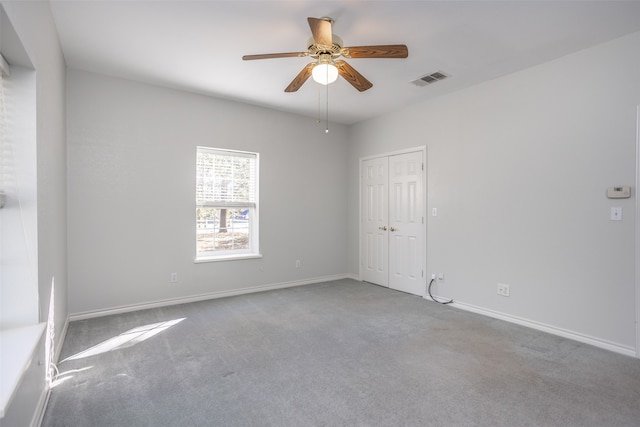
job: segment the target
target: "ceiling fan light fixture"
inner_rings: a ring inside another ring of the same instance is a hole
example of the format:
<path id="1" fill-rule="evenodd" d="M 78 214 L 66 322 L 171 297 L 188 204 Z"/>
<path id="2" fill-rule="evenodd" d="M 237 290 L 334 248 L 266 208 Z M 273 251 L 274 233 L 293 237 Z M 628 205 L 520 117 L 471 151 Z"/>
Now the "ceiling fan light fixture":
<path id="1" fill-rule="evenodd" d="M 318 83 L 323 85 L 327 85 L 332 83 L 336 81 L 338 77 L 338 69 L 334 64 L 325 62 L 321 62 L 314 67 L 312 71 L 312 76 L 314 80 Z"/>

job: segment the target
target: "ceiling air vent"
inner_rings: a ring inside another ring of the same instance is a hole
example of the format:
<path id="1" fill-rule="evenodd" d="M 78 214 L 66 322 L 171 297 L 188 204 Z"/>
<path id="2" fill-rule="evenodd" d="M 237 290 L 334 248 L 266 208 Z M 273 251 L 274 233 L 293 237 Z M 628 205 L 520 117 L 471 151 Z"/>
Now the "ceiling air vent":
<path id="1" fill-rule="evenodd" d="M 421 87 L 431 84 L 449 77 L 449 76 L 444 73 L 440 71 L 436 71 L 436 72 L 423 76 L 411 82 L 415 85 Z"/>

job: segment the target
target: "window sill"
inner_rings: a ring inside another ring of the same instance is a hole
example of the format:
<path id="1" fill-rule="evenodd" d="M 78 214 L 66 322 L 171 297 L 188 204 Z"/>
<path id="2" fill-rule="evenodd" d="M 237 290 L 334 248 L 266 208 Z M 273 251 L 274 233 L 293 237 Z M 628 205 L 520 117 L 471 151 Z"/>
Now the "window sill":
<path id="1" fill-rule="evenodd" d="M 27 369 L 45 329 L 46 323 L 41 323 L 36 325 L 0 331 L 1 360 L 2 358 L 0 382 L 0 419 L 3 418 L 17 388 L 20 384 L 23 375 Z"/>
<path id="2" fill-rule="evenodd" d="M 262 255 L 258 253 L 250 253 L 246 254 L 224 255 L 211 257 L 201 258 L 194 259 L 194 263 L 204 263 L 226 261 L 230 261 L 250 259 L 255 259 L 262 258 Z"/>

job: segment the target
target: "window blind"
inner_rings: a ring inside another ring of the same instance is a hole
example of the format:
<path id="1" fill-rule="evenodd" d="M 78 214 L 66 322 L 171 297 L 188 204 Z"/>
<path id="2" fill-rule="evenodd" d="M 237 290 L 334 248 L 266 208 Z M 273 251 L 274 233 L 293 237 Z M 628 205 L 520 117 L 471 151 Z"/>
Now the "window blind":
<path id="1" fill-rule="evenodd" d="M 256 154 L 252 153 L 231 152 L 203 147 L 197 147 L 197 169 L 196 204 L 203 206 L 236 207 L 234 206 L 254 206 L 256 202 L 256 184 L 257 163 Z"/>

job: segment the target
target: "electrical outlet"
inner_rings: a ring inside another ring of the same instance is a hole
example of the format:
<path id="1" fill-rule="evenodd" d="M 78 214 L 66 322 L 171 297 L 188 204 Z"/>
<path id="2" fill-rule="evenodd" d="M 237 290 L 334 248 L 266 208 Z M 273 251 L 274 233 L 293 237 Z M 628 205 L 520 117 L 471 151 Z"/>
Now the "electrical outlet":
<path id="1" fill-rule="evenodd" d="M 175 272 L 173 273 L 171 273 L 170 280 L 171 283 L 177 283 L 178 279 L 177 273 Z"/>
<path id="2" fill-rule="evenodd" d="M 445 273 L 439 273 L 438 276 L 438 280 L 443 281 L 445 277 L 444 274 Z"/>
<path id="3" fill-rule="evenodd" d="M 300 268 L 300 260 L 296 260 L 295 266 L 297 267 L 295 268 Z"/>
<path id="4" fill-rule="evenodd" d="M 510 295 L 510 287 L 508 284 L 504 284 L 498 283 L 497 288 L 497 293 L 502 296 L 509 297 Z"/>

